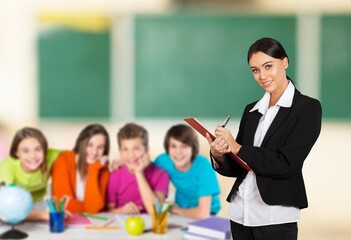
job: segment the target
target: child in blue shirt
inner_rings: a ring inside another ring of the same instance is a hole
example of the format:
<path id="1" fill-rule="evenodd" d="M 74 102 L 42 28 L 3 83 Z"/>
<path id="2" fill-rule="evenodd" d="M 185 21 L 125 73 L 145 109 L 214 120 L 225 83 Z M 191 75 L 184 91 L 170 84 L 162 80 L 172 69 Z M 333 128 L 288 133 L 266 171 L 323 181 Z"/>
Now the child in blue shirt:
<path id="1" fill-rule="evenodd" d="M 175 203 L 171 209 L 171 213 L 182 215 L 194 219 L 202 219 L 218 213 L 221 207 L 219 198 L 220 190 L 217 178 L 208 159 L 198 154 L 199 150 L 199 142 L 196 134 L 191 127 L 183 124 L 179 124 L 170 128 L 166 134 L 164 141 L 164 146 L 166 153 L 161 154 L 156 158 L 155 163 L 158 167 L 162 168 L 167 171 L 176 190 L 175 195 Z"/>

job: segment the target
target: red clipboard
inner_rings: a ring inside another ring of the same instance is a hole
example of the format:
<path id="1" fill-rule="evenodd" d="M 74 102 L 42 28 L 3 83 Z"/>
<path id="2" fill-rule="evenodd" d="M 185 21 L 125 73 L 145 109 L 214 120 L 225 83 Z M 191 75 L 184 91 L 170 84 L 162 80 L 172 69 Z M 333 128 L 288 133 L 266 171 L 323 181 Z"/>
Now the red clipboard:
<path id="1" fill-rule="evenodd" d="M 185 118 L 184 120 L 192 127 L 203 136 L 206 137 L 206 133 L 210 133 L 209 134 L 212 140 L 215 140 L 216 137 L 207 130 L 196 118 Z M 247 163 L 245 162 L 238 156 L 234 153 L 232 152 L 227 153 L 242 167 L 245 169 L 245 170 L 254 172 L 253 171 Z"/>

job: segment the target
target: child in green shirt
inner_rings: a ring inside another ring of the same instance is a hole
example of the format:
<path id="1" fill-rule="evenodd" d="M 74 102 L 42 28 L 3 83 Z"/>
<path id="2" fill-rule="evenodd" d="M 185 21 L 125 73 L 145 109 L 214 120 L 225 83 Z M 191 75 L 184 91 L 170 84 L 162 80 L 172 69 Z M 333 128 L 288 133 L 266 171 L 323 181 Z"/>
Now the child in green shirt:
<path id="1" fill-rule="evenodd" d="M 45 206 L 42 201 L 46 193 L 46 188 L 48 180 L 50 176 L 50 170 L 53 163 L 60 153 L 58 150 L 48 150 L 48 144 L 46 139 L 40 130 L 34 128 L 26 127 L 17 131 L 12 142 L 10 149 L 10 156 L 1 161 L 0 162 L 0 182 L 4 182 L 7 184 L 15 184 L 23 187 L 30 192 L 33 198 L 34 206 L 32 211 L 27 218 L 29 220 L 33 220 L 48 219 L 48 213 L 45 208 L 37 209 L 39 205 Z"/>

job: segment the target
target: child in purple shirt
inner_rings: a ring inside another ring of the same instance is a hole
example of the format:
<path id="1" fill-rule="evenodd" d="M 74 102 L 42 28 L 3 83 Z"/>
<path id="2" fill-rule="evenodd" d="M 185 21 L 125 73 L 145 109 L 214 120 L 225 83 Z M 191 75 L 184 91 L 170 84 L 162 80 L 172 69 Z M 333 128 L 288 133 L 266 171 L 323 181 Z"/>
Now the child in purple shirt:
<path id="1" fill-rule="evenodd" d="M 121 214 L 136 214 L 148 212 L 148 206 L 155 203 L 157 198 L 159 202 L 163 202 L 168 193 L 169 177 L 167 173 L 150 162 L 148 143 L 148 133 L 145 128 L 133 123 L 128 123 L 118 131 L 117 137 L 122 166 L 110 174 L 107 192 L 108 209 L 109 211 Z"/>

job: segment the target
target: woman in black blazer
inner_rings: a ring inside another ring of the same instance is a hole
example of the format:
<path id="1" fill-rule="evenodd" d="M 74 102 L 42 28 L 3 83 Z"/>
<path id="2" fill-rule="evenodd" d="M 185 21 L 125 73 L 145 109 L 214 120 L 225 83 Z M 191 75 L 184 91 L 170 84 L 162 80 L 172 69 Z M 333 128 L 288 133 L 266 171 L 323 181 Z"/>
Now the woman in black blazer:
<path id="1" fill-rule="evenodd" d="M 244 240 L 296 240 L 298 232 L 297 224 L 301 209 L 308 206 L 302 171 L 303 163 L 317 139 L 321 129 L 321 106 L 318 100 L 303 95 L 296 89 L 286 73 L 289 63 L 288 57 L 283 47 L 277 40 L 269 38 L 262 38 L 253 43 L 248 52 L 248 62 L 255 80 L 266 92 L 262 99 L 246 106 L 241 120 L 237 137 L 233 137 L 230 131 L 222 126 L 218 126 L 215 131 L 216 139 L 213 141 L 207 136 L 211 151 L 212 167 L 221 175 L 237 178 L 226 200 L 230 202 L 229 215 L 233 239 Z M 248 172 L 238 165 L 227 153 L 231 151 L 236 154 L 252 168 L 253 172 Z"/>

